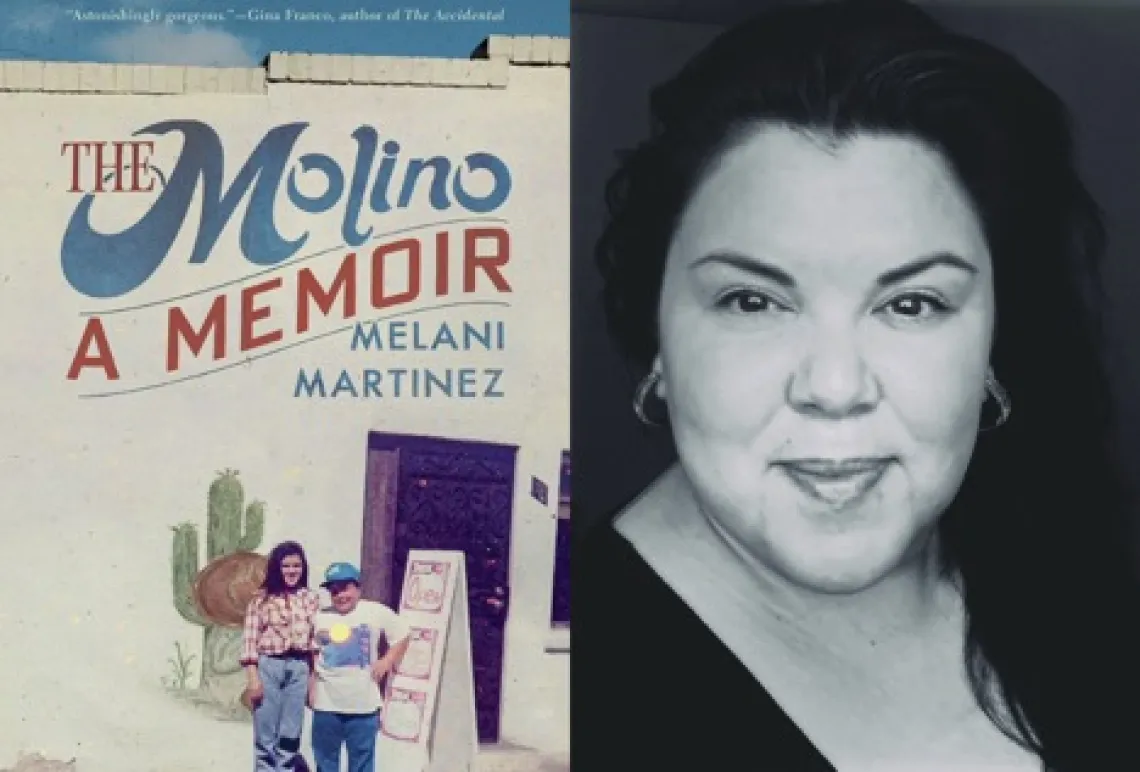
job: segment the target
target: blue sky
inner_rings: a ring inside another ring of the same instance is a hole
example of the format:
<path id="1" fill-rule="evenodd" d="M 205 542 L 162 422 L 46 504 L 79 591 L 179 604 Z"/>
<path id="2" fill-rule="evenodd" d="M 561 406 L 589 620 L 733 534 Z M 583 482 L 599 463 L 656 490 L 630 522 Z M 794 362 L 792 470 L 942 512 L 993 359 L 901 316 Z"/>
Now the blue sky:
<path id="1" fill-rule="evenodd" d="M 390 0 L 264 0 L 260 3 L 236 0 L 47 0 L 0 0 L 0 59 L 25 59 L 228 66 L 255 66 L 271 51 L 466 58 L 488 34 L 569 36 L 569 0 L 430 0 L 420 4 Z M 464 11 L 493 14 L 485 19 L 462 18 Z M 324 20 L 286 16 L 290 14 L 325 14 Z M 118 19 L 102 20 L 99 15 L 116 14 Z"/>

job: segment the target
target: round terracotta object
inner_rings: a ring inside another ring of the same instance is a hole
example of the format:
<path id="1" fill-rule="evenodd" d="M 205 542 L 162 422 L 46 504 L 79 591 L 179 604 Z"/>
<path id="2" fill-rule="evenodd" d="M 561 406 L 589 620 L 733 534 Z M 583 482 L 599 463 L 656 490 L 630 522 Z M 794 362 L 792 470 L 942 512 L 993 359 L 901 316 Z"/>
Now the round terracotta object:
<path id="1" fill-rule="evenodd" d="M 194 581 L 193 598 L 199 612 L 208 622 L 227 627 L 242 627 L 247 606 L 259 590 L 266 574 L 267 560 L 265 556 L 250 552 L 238 552 L 216 559 L 199 572 Z"/>

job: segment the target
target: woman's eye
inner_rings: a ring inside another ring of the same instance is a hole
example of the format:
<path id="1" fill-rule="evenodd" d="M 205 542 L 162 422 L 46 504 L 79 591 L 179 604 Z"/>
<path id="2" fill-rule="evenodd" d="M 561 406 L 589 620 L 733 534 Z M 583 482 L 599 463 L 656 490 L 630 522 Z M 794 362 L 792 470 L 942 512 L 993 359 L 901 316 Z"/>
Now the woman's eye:
<path id="1" fill-rule="evenodd" d="M 948 305 L 939 298 L 933 295 L 914 293 L 910 293 L 898 296 L 881 307 L 893 315 L 909 319 L 920 319 L 942 314 L 949 310 Z"/>
<path id="2" fill-rule="evenodd" d="M 780 305 L 767 295 L 753 290 L 733 290 L 720 296 L 717 301 L 717 307 L 738 313 L 751 314 L 764 313 L 781 309 Z"/>

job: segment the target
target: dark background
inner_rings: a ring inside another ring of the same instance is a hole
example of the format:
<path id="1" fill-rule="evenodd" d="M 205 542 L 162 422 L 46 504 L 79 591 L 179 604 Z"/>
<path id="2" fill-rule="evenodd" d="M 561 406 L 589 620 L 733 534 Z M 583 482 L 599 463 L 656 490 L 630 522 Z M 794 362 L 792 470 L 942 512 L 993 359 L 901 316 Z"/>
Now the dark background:
<path id="1" fill-rule="evenodd" d="M 765 0 L 583 0 L 573 3 L 572 152 L 572 430 L 575 538 L 579 538 L 592 524 L 639 493 L 673 458 L 666 432 L 641 427 L 630 408 L 635 381 L 608 338 L 599 300 L 600 286 L 591 254 L 603 220 L 603 187 L 615 164 L 615 153 L 641 140 L 648 130 L 647 91 L 666 78 L 725 27 L 765 7 Z M 1140 0 L 1095 4 L 1056 3 L 1046 6 L 1014 2 L 969 3 L 937 1 L 919 3 L 953 29 L 985 39 L 1013 53 L 1062 96 L 1075 116 L 1085 178 L 1106 213 L 1110 239 L 1105 271 L 1110 336 L 1108 358 L 1119 411 L 1118 427 L 1125 470 L 1140 469 L 1140 350 L 1136 333 L 1140 327 L 1140 130 Z M 1064 405 L 1057 409 L 1080 410 L 1081 406 Z"/>

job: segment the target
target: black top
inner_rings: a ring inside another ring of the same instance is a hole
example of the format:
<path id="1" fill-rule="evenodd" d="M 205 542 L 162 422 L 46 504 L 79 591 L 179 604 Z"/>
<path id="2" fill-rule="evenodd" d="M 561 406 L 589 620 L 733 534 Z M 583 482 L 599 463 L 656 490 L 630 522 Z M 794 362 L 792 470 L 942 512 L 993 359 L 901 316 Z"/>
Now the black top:
<path id="1" fill-rule="evenodd" d="M 683 772 L 836 772 L 833 766 L 822 756 L 755 678 L 607 521 L 596 527 L 573 549 L 572 622 L 572 769 L 576 772 Z"/>

